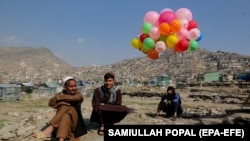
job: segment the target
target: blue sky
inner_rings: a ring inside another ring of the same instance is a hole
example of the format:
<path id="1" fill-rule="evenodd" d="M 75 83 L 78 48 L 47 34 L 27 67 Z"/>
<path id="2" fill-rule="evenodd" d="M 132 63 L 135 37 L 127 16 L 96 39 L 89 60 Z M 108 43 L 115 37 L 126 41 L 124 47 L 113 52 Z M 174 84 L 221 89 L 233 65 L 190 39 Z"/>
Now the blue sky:
<path id="1" fill-rule="evenodd" d="M 203 37 L 199 43 L 199 47 L 204 48 L 210 51 L 218 51 L 233 52 L 245 55 L 250 55 L 250 48 L 249 44 L 250 38 L 250 0 L 208 0 L 204 1 L 200 0 L 111 0 L 0 0 L 0 47 L 45 47 L 49 49 L 60 58 L 76 67 L 85 66 L 96 65 L 100 66 L 115 63 L 127 59 L 142 57 L 146 55 L 131 46 L 131 40 L 139 34 L 143 22 L 144 16 L 148 11 L 156 11 L 160 13 L 164 8 L 169 8 L 175 11 L 180 8 L 188 8 L 192 13 L 193 19 L 197 21 Z"/>

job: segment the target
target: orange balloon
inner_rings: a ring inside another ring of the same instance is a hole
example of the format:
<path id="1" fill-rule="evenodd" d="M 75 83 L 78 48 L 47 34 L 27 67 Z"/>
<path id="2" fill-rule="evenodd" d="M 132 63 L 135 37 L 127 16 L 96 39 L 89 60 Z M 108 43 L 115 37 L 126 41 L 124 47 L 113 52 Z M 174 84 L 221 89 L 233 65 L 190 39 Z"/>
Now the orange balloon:
<path id="1" fill-rule="evenodd" d="M 147 54 L 147 56 L 151 59 L 158 59 L 159 58 L 159 54 L 155 49 L 154 47 L 153 49 L 149 50 Z"/>
<path id="2" fill-rule="evenodd" d="M 181 21 L 177 19 L 175 20 L 173 20 L 170 24 L 170 28 L 171 32 L 172 32 L 176 33 L 179 32 L 182 26 Z"/>
<path id="3" fill-rule="evenodd" d="M 168 35 L 170 32 L 170 25 L 167 23 L 161 23 L 159 26 L 159 30 L 160 34 L 164 35 Z"/>

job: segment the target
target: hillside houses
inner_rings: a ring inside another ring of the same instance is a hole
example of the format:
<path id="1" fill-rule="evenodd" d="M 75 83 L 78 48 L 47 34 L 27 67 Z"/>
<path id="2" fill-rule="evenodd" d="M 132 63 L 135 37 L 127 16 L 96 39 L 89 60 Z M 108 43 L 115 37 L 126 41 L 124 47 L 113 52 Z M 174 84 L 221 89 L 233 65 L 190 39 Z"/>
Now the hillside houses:
<path id="1" fill-rule="evenodd" d="M 152 79 L 152 78 L 162 74 L 168 75 L 171 81 L 178 83 L 199 83 L 205 80 L 204 75 L 209 72 L 218 72 L 224 76 L 230 77 L 229 81 L 239 74 L 245 72 L 246 69 L 249 69 L 250 61 L 250 56 L 245 56 L 233 53 L 229 53 L 221 51 L 212 52 L 202 48 L 198 49 L 197 51 L 191 52 L 176 53 L 168 51 L 163 54 L 156 60 L 149 59 L 146 55 L 140 58 L 128 59 L 123 60 L 116 63 L 103 66 L 93 66 L 71 67 L 67 64 L 65 64 L 57 58 L 46 49 L 40 49 L 36 50 L 34 55 L 34 49 L 25 48 L 26 53 L 21 53 L 25 56 L 17 55 L 19 56 L 8 56 L 7 60 L 4 56 L 0 56 L 0 83 L 10 83 L 17 82 L 22 83 L 31 82 L 38 85 L 49 80 L 58 82 L 61 79 L 66 76 L 73 76 L 79 80 L 86 81 L 97 86 L 103 84 L 103 76 L 107 71 L 111 71 L 115 72 L 117 81 L 123 84 L 137 83 L 148 84 Z M 28 55 L 30 59 L 25 59 Z M 30 54 L 30 50 L 32 50 L 32 54 Z M 7 61 L 11 61 L 11 63 Z"/>
<path id="2" fill-rule="evenodd" d="M 9 101 L 16 100 L 20 100 L 21 94 L 21 87 L 19 85 L 13 84 L 0 84 L 0 101 Z"/>

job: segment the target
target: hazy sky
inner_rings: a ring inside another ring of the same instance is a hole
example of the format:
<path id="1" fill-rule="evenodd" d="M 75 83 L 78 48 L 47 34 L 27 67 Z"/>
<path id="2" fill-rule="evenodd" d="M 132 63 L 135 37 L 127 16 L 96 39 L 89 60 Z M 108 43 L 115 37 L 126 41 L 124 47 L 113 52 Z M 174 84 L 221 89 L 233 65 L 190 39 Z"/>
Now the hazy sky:
<path id="1" fill-rule="evenodd" d="M 146 55 L 131 46 L 131 40 L 139 34 L 142 26 L 145 14 L 149 11 L 156 11 L 160 13 L 164 8 L 169 8 L 175 11 L 180 8 L 188 8 L 192 13 L 193 19 L 197 21 L 203 38 L 199 42 L 199 47 L 204 48 L 210 51 L 218 51 L 233 52 L 245 55 L 250 55 L 250 48 L 249 44 L 250 38 L 250 0 L 156 0 L 0 0 L 0 47 L 45 47 L 49 49 L 57 56 L 74 66 L 89 66 L 95 64 L 100 66 L 115 63 L 123 60 L 141 57 Z"/>

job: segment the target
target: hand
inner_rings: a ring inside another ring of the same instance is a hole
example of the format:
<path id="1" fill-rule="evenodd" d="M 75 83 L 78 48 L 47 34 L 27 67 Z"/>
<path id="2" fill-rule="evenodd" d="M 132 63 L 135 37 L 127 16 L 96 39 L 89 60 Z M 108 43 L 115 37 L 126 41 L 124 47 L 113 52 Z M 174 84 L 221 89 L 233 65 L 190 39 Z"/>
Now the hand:
<path id="1" fill-rule="evenodd" d="M 104 103 L 100 103 L 100 105 L 106 105 Z"/>
<path id="2" fill-rule="evenodd" d="M 167 101 L 169 105 L 171 105 L 171 101 Z"/>
<path id="3" fill-rule="evenodd" d="M 56 108 L 61 107 L 59 106 L 65 105 L 69 106 L 70 104 L 66 102 L 59 102 L 58 104 L 57 102 Z"/>

